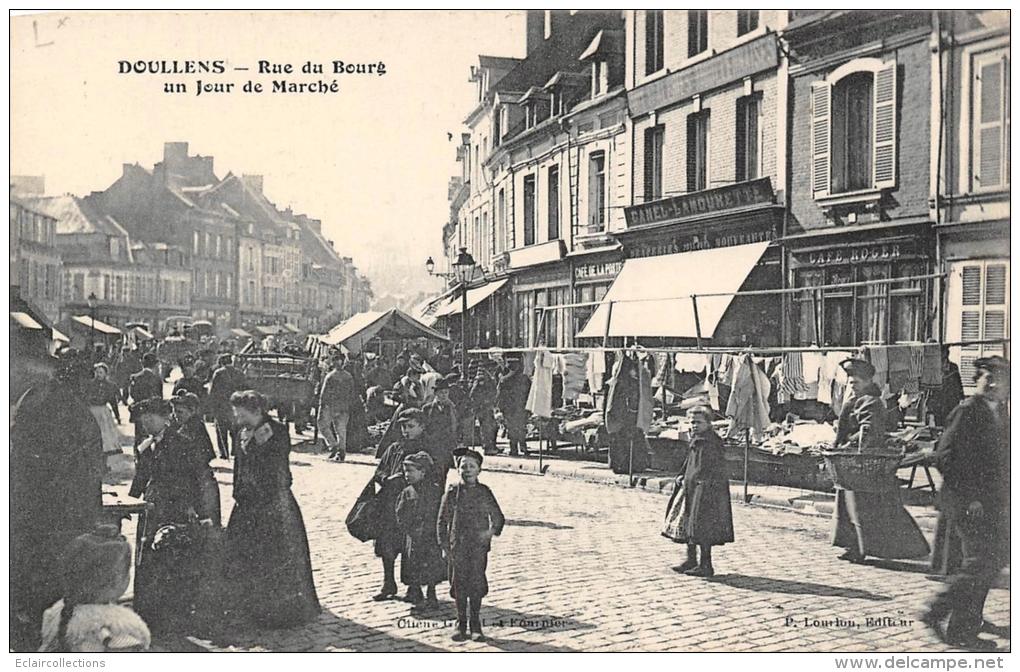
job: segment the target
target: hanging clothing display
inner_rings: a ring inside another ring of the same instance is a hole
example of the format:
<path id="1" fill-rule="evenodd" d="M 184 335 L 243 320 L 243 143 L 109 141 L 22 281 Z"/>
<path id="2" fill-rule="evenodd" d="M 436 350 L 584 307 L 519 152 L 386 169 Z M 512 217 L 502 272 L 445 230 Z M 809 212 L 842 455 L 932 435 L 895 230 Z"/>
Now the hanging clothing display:
<path id="1" fill-rule="evenodd" d="M 873 380 L 880 390 L 885 390 L 888 385 L 888 375 L 889 371 L 888 354 L 885 347 L 868 347 L 864 349 L 865 358 L 875 367 L 875 372 Z"/>
<path id="2" fill-rule="evenodd" d="M 522 370 L 525 375 L 529 377 L 533 376 L 536 353 L 534 352 L 524 352 L 522 358 Z"/>
<path id="3" fill-rule="evenodd" d="M 911 359 L 910 346 L 900 345 L 895 345 L 887 347 L 887 354 L 889 371 L 888 378 L 888 384 L 891 392 L 897 394 L 901 391 L 906 389 L 910 386 L 911 370 Z"/>
<path id="4" fill-rule="evenodd" d="M 541 350 L 535 353 L 534 368 L 531 387 L 526 405 L 526 409 L 536 416 L 548 418 L 552 416 L 553 392 L 553 376 L 558 365 L 558 357 L 547 351 Z"/>
<path id="5" fill-rule="evenodd" d="M 757 439 L 770 424 L 768 398 L 772 387 L 766 375 L 753 360 L 749 353 L 735 358 L 732 377 L 732 387 L 725 413 L 731 420 L 728 437 L 738 436 L 744 429 L 750 429 L 753 437 Z"/>
<path id="6" fill-rule="evenodd" d="M 783 356 L 779 375 L 780 387 L 784 399 L 805 399 L 808 392 L 808 385 L 805 380 L 804 369 L 804 358 L 803 353 L 787 353 Z"/>
<path id="7" fill-rule="evenodd" d="M 639 394 L 638 401 L 637 427 L 645 433 L 650 430 L 653 419 L 654 399 L 652 385 L 652 373 L 648 368 L 652 364 L 652 357 L 639 358 L 637 362 L 638 372 L 638 390 Z"/>
<path id="8" fill-rule="evenodd" d="M 909 394 L 917 394 L 920 390 L 920 382 L 922 374 L 924 353 L 923 346 L 909 346 L 909 379 L 904 390 Z"/>
<path id="9" fill-rule="evenodd" d="M 941 387 L 943 383 L 943 374 L 941 348 L 939 344 L 933 343 L 923 345 L 920 387 L 928 389 L 933 389 Z"/>
<path id="10" fill-rule="evenodd" d="M 841 374 L 845 384 L 845 373 L 838 363 L 851 357 L 851 353 L 844 351 L 835 351 L 821 355 L 821 360 L 818 372 L 818 390 L 816 398 L 818 402 L 828 405 L 833 405 L 833 383 Z"/>
<path id="11" fill-rule="evenodd" d="M 698 373 L 706 371 L 710 366 L 710 359 L 709 355 L 697 353 L 677 353 L 674 360 L 674 369 L 679 372 L 683 372 Z"/>
<path id="12" fill-rule="evenodd" d="M 668 385 L 670 380 L 670 357 L 669 353 L 661 352 L 654 353 L 655 370 L 655 374 L 651 382 L 652 387 L 657 389 Z"/>
<path id="13" fill-rule="evenodd" d="M 562 396 L 565 401 L 575 401 L 582 392 L 586 381 L 589 356 L 587 353 L 568 353 L 560 356 L 560 371 L 563 380 L 562 387 Z"/>
<path id="14" fill-rule="evenodd" d="M 587 360 L 586 367 L 586 373 L 589 390 L 592 394 L 599 393 L 603 389 L 606 370 L 606 353 L 602 352 L 592 352 Z"/>

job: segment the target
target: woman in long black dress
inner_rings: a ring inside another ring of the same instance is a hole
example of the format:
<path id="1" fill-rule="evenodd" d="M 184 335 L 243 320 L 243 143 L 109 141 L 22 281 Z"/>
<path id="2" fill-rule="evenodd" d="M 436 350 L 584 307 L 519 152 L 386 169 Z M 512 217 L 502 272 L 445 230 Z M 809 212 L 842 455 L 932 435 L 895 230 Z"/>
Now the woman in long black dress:
<path id="1" fill-rule="evenodd" d="M 134 608 L 154 631 L 174 632 L 190 626 L 195 615 L 202 564 L 202 527 L 212 525 L 203 496 L 203 488 L 209 468 L 209 456 L 183 437 L 172 420 L 171 402 L 159 399 L 150 399 L 135 404 L 131 410 L 149 437 L 139 444 L 138 468 L 131 490 L 132 496 L 142 496 L 153 507 L 147 517 L 136 580 Z"/>
<path id="2" fill-rule="evenodd" d="M 300 508 L 291 491 L 292 478 L 289 467 L 290 440 L 287 428 L 267 416 L 267 399 L 260 394 L 251 390 L 234 393 L 231 400 L 236 420 L 242 429 L 241 444 L 235 458 L 233 495 L 236 502 L 227 527 L 228 570 L 239 611 L 260 623 L 272 627 L 295 626 L 314 620 L 321 611 L 313 581 L 308 541 Z"/>

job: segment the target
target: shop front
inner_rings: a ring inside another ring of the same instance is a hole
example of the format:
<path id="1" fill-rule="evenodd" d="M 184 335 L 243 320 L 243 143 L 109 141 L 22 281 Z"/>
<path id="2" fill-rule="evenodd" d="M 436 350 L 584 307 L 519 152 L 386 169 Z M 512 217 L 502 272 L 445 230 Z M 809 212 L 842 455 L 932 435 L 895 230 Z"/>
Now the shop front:
<path id="1" fill-rule="evenodd" d="M 588 251 L 572 257 L 571 269 L 573 280 L 573 304 L 590 304 L 588 305 L 576 305 L 566 313 L 572 322 L 571 337 L 571 344 L 574 344 L 575 336 L 580 333 L 595 311 L 595 303 L 602 301 L 623 267 L 624 261 L 624 254 L 621 246 L 617 245 L 609 249 Z"/>
<path id="2" fill-rule="evenodd" d="M 932 335 L 935 313 L 931 309 L 934 284 L 933 252 L 925 226 L 915 225 L 824 234 L 804 237 L 795 236 L 785 239 L 789 287 L 805 289 L 787 296 L 788 306 L 787 340 L 791 346 L 855 347 L 860 345 L 920 342 Z"/>
<path id="3" fill-rule="evenodd" d="M 628 229 L 615 235 L 623 246 L 622 265 L 595 312 L 578 334 L 578 339 L 630 339 L 649 345 L 772 345 L 779 342 L 781 301 L 778 295 L 739 295 L 752 290 L 779 289 L 782 283 L 781 256 L 774 242 L 781 221 L 782 206 L 777 206 L 769 177 L 625 208 Z"/>
<path id="4" fill-rule="evenodd" d="M 571 279 L 569 262 L 565 258 L 565 247 L 563 241 L 555 240 L 550 242 L 510 251 L 508 261 L 513 282 L 512 295 L 513 313 L 516 327 L 512 347 L 531 347 L 536 346 L 563 347 L 569 344 L 572 337 L 572 326 L 568 314 L 561 310 L 542 310 L 547 307 L 565 305 L 571 302 Z"/>

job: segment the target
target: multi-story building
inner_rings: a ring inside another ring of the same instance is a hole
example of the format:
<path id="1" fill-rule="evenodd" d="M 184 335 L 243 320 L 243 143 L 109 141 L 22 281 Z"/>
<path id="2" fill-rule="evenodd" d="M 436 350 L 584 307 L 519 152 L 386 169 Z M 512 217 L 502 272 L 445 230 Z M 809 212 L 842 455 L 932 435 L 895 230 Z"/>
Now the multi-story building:
<path id="1" fill-rule="evenodd" d="M 786 283 L 805 291 L 789 296 L 784 314 L 789 315 L 786 337 L 791 344 L 846 346 L 923 340 L 935 333 L 932 295 L 936 256 L 930 200 L 934 197 L 931 162 L 932 136 L 933 64 L 930 43 L 932 13 L 919 11 L 797 11 L 782 33 L 782 48 L 789 56 L 789 209 L 784 239 Z"/>
<path id="2" fill-rule="evenodd" d="M 88 303 L 93 296 L 95 316 L 100 321 L 117 326 L 134 321 L 145 322 L 158 329 L 166 318 L 190 313 L 191 273 L 186 264 L 186 255 L 180 248 L 161 243 L 145 244 L 134 240 L 114 217 L 102 211 L 93 197 L 83 198 L 65 195 L 53 197 L 35 197 L 31 199 L 34 207 L 52 217 L 55 223 L 55 242 L 62 259 L 62 291 L 59 319 L 64 321 L 73 316 L 89 315 L 94 309 Z"/>
<path id="3" fill-rule="evenodd" d="M 61 259 L 56 243 L 56 219 L 35 205 L 30 196 L 20 197 L 11 193 L 9 207 L 10 214 L 9 245 L 10 264 L 9 269 L 10 285 L 19 287 L 18 295 L 44 313 L 51 322 L 58 320 L 61 294 Z"/>
<path id="4" fill-rule="evenodd" d="M 300 288 L 301 293 L 302 321 L 299 326 L 308 331 L 324 332 L 336 324 L 341 314 L 343 283 L 341 259 L 334 248 L 333 241 L 325 239 L 322 233 L 322 221 L 302 214 L 293 214 L 289 209 L 284 213 L 301 228 L 302 262 Z"/>
<path id="5" fill-rule="evenodd" d="M 237 319 L 237 217 L 202 196 L 214 187 L 220 182 L 213 171 L 213 157 L 188 156 L 188 143 L 171 142 L 164 145 L 164 158 L 149 171 L 136 164 L 124 164 L 122 176 L 105 190 L 95 194 L 99 207 L 114 217 L 131 233 L 132 237 L 146 243 L 163 243 L 186 250 L 188 267 L 192 270 L 191 315 L 208 320 L 221 330 L 234 325 Z"/>
<path id="6" fill-rule="evenodd" d="M 937 120 L 931 146 L 932 210 L 940 272 L 945 274 L 937 304 L 943 309 L 940 328 L 944 342 L 993 341 L 985 344 L 953 348 L 952 357 L 959 362 L 965 386 L 973 382 L 973 359 L 984 355 L 1009 354 L 1008 344 L 993 342 L 1009 338 L 1010 218 L 1010 46 L 1008 10 L 935 12 L 933 16 L 933 37 L 930 44 L 932 72 L 938 75 L 932 90 L 932 119 Z M 912 113 L 899 118 L 914 121 Z"/>

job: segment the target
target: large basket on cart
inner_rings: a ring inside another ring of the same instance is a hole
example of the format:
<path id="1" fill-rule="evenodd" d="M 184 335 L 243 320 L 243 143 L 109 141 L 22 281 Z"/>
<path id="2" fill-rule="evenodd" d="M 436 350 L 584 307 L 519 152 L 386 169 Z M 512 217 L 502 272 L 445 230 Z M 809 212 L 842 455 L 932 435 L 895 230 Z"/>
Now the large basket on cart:
<path id="1" fill-rule="evenodd" d="M 855 491 L 874 492 L 896 490 L 898 486 L 896 475 L 901 459 L 901 455 L 886 453 L 882 454 L 841 451 L 830 451 L 823 454 L 826 468 L 836 487 Z"/>

